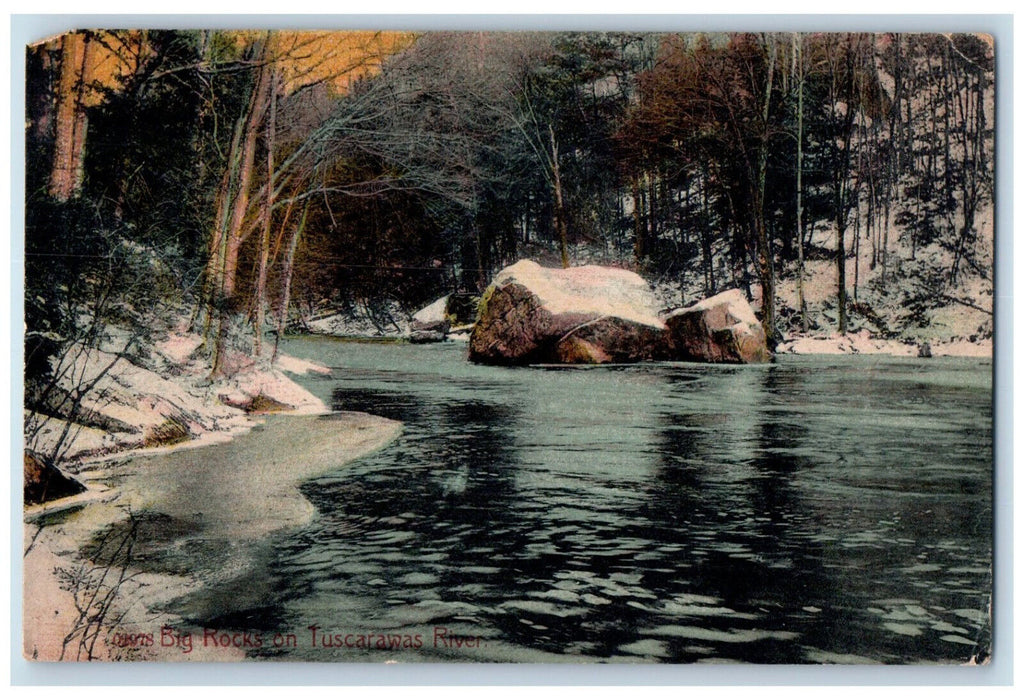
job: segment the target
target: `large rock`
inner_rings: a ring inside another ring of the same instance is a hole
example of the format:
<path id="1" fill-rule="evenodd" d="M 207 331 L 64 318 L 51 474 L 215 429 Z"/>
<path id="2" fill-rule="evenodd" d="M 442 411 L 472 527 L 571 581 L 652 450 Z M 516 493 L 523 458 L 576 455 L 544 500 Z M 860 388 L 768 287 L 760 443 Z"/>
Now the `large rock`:
<path id="1" fill-rule="evenodd" d="M 767 346 L 765 333 L 754 312 L 740 290 L 735 289 L 721 293 L 690 306 L 670 313 L 664 319 L 668 329 L 668 342 L 672 359 L 716 363 L 757 363 L 771 361 L 772 355 Z"/>
<path id="2" fill-rule="evenodd" d="M 413 344 L 421 344 L 436 343 L 444 341 L 448 336 L 445 332 L 438 330 L 411 330 L 406 339 Z"/>
<path id="3" fill-rule="evenodd" d="M 508 365 L 543 363 L 586 363 L 633 362 L 663 357 L 666 326 L 655 313 L 655 300 L 646 281 L 634 273 L 620 269 L 592 266 L 563 269 L 546 269 L 532 261 L 523 260 L 501 271 L 481 298 L 478 321 L 470 338 L 469 357 L 474 362 Z"/>

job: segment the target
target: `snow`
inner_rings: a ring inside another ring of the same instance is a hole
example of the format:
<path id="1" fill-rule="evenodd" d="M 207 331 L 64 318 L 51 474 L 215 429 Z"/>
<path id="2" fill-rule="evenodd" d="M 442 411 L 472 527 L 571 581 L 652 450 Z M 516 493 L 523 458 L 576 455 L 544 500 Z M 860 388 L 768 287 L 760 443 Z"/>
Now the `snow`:
<path id="1" fill-rule="evenodd" d="M 737 319 L 737 323 L 745 324 L 753 326 L 761 324 L 753 310 L 740 290 L 732 289 L 710 297 L 688 307 L 674 311 L 671 315 L 693 312 L 706 311 L 720 305 L 727 306 L 730 315 Z"/>
<path id="2" fill-rule="evenodd" d="M 370 314 L 367 305 L 360 305 L 347 310 L 338 311 L 304 322 L 304 328 L 315 333 L 339 337 L 355 337 L 398 338 L 408 335 L 410 329 L 408 315 L 397 302 L 388 301 L 380 303 L 376 314 Z"/>
<path id="3" fill-rule="evenodd" d="M 197 334 L 175 332 L 168 334 L 167 338 L 155 344 L 154 350 L 169 362 L 175 364 L 185 364 L 202 344 L 202 338 Z"/>
<path id="4" fill-rule="evenodd" d="M 568 313 L 593 314 L 620 318 L 642 324 L 664 329 L 664 323 L 655 313 L 656 301 L 648 283 L 636 273 L 623 269 L 590 265 L 565 269 L 544 268 L 532 260 L 522 260 L 502 270 L 495 278 L 493 284 L 498 287 L 513 283 L 521 284 L 540 299 L 541 305 L 553 315 Z"/>
<path id="5" fill-rule="evenodd" d="M 63 433 L 68 435 L 59 464 L 88 487 L 83 494 L 24 510 L 24 570 L 33 590 L 24 596 L 23 650 L 27 658 L 52 661 L 60 658 L 62 641 L 77 619 L 75 600 L 55 572 L 76 570 L 81 564 L 80 549 L 96 533 L 124 520 L 127 508 L 138 513 L 155 503 L 178 519 L 195 518 L 197 509 L 221 515 L 204 519 L 207 534 L 243 544 L 263 538 L 273 529 L 301 525 L 316 512 L 297 487 L 302 480 L 380 447 L 398 435 L 402 424 L 365 414 L 345 413 L 326 421 L 315 416 L 328 412 L 323 402 L 290 379 L 284 373 L 331 372 L 319 364 L 281 354 L 272 368 L 267 358 L 248 358 L 232 352 L 226 359 L 241 371 L 229 378 L 210 381 L 208 364 L 196 356 L 202 338 L 177 329 L 157 343 L 149 357 L 129 359 L 110 352 L 78 346 L 64 356 L 62 388 L 70 390 L 77 377 L 94 383 L 81 403 L 89 409 L 79 417 L 92 425 L 72 424 L 63 418 L 25 412 L 27 447 L 52 455 Z M 118 598 L 129 602 L 120 628 L 153 630 L 165 625 L 187 628 L 187 623 L 166 610 L 168 602 L 196 589 L 195 578 L 140 570 L 125 582 Z M 211 447 L 253 427 L 258 419 L 218 400 L 223 395 L 237 395 L 245 404 L 260 395 L 294 408 L 289 413 L 306 415 L 288 420 L 309 422 L 297 427 L 289 421 L 267 422 L 263 440 L 221 448 Z M 152 646 L 135 658 L 160 661 L 241 660 L 245 655 L 238 649 L 210 649 L 199 645 L 187 656 L 174 647 Z M 181 458 L 204 470 L 201 493 L 181 486 L 181 462 L 166 454 L 201 445 L 209 446 L 202 456 Z M 171 419 L 187 424 L 190 441 L 152 447 L 147 432 Z M 244 545 L 225 553 L 224 570 L 244 570 L 249 563 Z M 124 651 L 108 647 L 102 634 L 94 651 L 100 659 L 115 658 Z M 75 517 L 43 524 L 43 515 L 76 507 Z M 130 451 L 132 460 L 111 460 Z"/>
<path id="6" fill-rule="evenodd" d="M 436 300 L 429 305 L 421 309 L 412 316 L 413 321 L 422 324 L 429 324 L 440 323 L 445 320 L 448 297 L 447 295 Z"/>
<path id="7" fill-rule="evenodd" d="M 156 344 L 153 365 L 160 373 L 114 353 L 74 345 L 67 354 L 53 362 L 60 390 L 69 393 L 87 387 L 72 425 L 66 421 L 70 401 L 52 407 L 52 416 L 26 412 L 26 447 L 52 456 L 66 428 L 67 439 L 58 456 L 61 463 L 75 463 L 131 449 L 152 448 L 159 443 L 155 436 L 170 423 L 184 426 L 191 441 L 215 433 L 237 431 L 251 425 L 251 419 L 241 408 L 260 395 L 288 407 L 291 413 L 310 416 L 329 412 L 324 402 L 286 376 L 285 370 L 295 375 L 309 372 L 330 373 L 329 369 L 315 363 L 282 355 L 274 368 L 267 362 L 232 352 L 224 361 L 238 371 L 215 381 L 208 379 L 209 368 L 202 362 L 191 360 L 203 341 L 197 334 L 174 332 Z"/>
<path id="8" fill-rule="evenodd" d="M 992 338 L 972 342 L 968 340 L 962 340 L 933 344 L 931 348 L 933 356 L 952 356 L 967 357 L 990 358 L 993 356 L 993 351 Z"/>
<path id="9" fill-rule="evenodd" d="M 278 369 L 291 374 L 298 375 L 318 374 L 325 375 L 331 375 L 330 368 L 310 360 L 296 358 L 279 352 L 275 363 Z"/>
<path id="10" fill-rule="evenodd" d="M 920 350 L 917 346 L 896 341 L 873 338 L 869 332 L 863 330 L 854 334 L 800 337 L 793 340 L 781 343 L 776 347 L 776 352 L 782 354 L 820 354 L 825 355 L 848 354 L 882 354 L 896 356 L 917 356 Z"/>
<path id="11" fill-rule="evenodd" d="M 842 335 L 838 334 L 801 336 L 786 340 L 777 346 L 776 353 L 805 355 L 812 354 L 830 355 L 851 354 L 872 354 L 907 357 L 918 357 L 924 344 L 877 338 L 865 329 L 858 332 Z M 961 339 L 949 341 L 928 342 L 933 357 L 944 356 L 973 357 L 983 358 L 992 356 L 992 340 L 986 339 L 973 341 Z"/>
<path id="12" fill-rule="evenodd" d="M 219 396 L 240 397 L 239 403 L 244 403 L 261 395 L 291 407 L 289 413 L 299 415 L 314 415 L 328 413 L 329 411 L 323 402 L 310 392 L 286 377 L 279 369 L 258 369 L 233 376 L 225 383 L 227 391 L 221 390 Z"/>

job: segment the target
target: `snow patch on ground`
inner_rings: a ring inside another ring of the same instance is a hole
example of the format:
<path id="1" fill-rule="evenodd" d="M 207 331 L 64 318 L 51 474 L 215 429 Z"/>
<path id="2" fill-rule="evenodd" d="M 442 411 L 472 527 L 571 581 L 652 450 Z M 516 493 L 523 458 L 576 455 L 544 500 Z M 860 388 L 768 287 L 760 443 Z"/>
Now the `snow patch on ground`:
<path id="1" fill-rule="evenodd" d="M 169 333 L 166 339 L 155 343 L 154 350 L 168 362 L 179 365 L 184 365 L 202 345 L 201 335 L 178 332 Z"/>
<path id="2" fill-rule="evenodd" d="M 865 329 L 856 333 L 848 334 L 813 335 L 791 338 L 779 344 L 774 352 L 781 354 L 817 354 L 828 355 L 851 354 L 876 354 L 893 356 L 920 357 L 925 345 L 932 356 L 985 357 L 992 357 L 992 339 L 985 339 L 973 341 L 962 339 L 924 343 L 917 343 L 877 338 Z"/>
<path id="3" fill-rule="evenodd" d="M 968 357 L 989 358 L 993 358 L 993 348 L 992 339 L 988 338 L 972 342 L 968 340 L 958 340 L 945 343 L 938 343 L 930 345 L 933 356 L 951 356 Z"/>
<path id="4" fill-rule="evenodd" d="M 306 320 L 301 324 L 304 331 L 320 334 L 341 337 L 390 338 L 398 338 L 407 336 L 410 330 L 410 317 L 396 302 L 384 302 L 372 312 L 369 307 L 340 310 L 317 318 Z"/>
<path id="5" fill-rule="evenodd" d="M 313 374 L 330 375 L 332 371 L 328 367 L 310 360 L 293 357 L 282 353 L 277 356 L 275 363 L 276 367 L 285 372 L 296 375 L 304 375 Z"/>
<path id="6" fill-rule="evenodd" d="M 863 330 L 857 333 L 843 335 L 811 336 L 801 337 L 781 343 L 776 347 L 776 353 L 785 354 L 879 354 L 916 357 L 920 350 L 918 346 L 898 341 L 873 338 L 868 331 Z"/>

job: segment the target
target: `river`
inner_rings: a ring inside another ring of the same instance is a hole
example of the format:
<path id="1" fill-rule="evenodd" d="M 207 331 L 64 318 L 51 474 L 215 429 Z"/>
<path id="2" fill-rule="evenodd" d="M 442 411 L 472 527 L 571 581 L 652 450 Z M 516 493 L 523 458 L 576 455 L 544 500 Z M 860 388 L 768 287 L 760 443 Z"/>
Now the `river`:
<path id="1" fill-rule="evenodd" d="M 358 344 L 322 338 L 292 338 L 283 350 L 331 366 L 332 376 L 303 378 L 302 383 L 337 410 L 366 412 L 403 422 L 402 436 L 378 452 L 306 482 L 301 491 L 317 510 L 310 523 L 275 534 L 262 543 L 251 570 L 234 583 L 217 582 L 174 603 L 174 612 L 198 627 L 259 632 L 262 642 L 250 656 L 296 660 L 401 661 L 871 663 L 962 663 L 988 652 L 992 632 L 988 614 L 992 585 L 992 366 L 990 360 L 864 356 L 781 356 L 771 365 L 734 367 L 669 363 L 577 368 L 494 368 L 467 363 L 464 345 Z M 237 440 L 259 440 L 268 432 L 256 431 Z"/>

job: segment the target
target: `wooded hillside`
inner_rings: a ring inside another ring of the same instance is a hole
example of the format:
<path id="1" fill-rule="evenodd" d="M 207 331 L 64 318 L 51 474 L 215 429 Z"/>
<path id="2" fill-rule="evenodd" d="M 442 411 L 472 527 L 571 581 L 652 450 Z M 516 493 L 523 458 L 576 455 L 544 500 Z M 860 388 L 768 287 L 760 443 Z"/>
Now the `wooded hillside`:
<path id="1" fill-rule="evenodd" d="M 150 31 L 78 31 L 28 48 L 26 263 L 27 378 L 53 372 L 46 360 L 71 343 L 104 344 L 108 326 L 139 329 L 121 345 L 136 343 L 165 316 L 190 310 L 193 327 L 204 332 L 213 375 L 223 374 L 226 345 L 263 354 L 267 333 L 326 305 L 384 315 L 396 305 L 410 311 L 446 292 L 482 290 L 495 270 L 524 256 L 561 266 L 597 262 L 638 270 L 674 305 L 737 286 L 750 295 L 772 340 L 798 332 L 867 329 L 878 335 L 992 334 L 994 54 L 990 38 L 971 34 L 745 34 L 248 32 Z M 969 323 L 947 321 L 952 308 Z"/>

